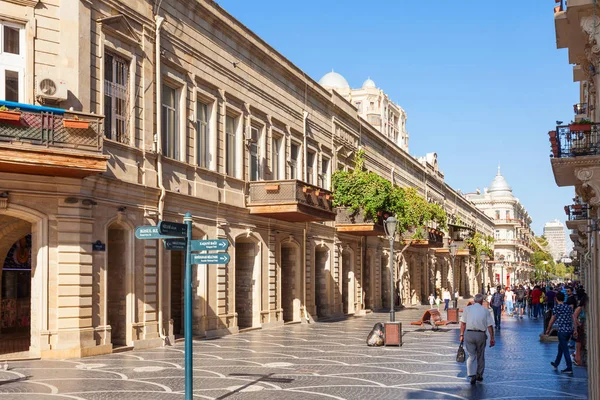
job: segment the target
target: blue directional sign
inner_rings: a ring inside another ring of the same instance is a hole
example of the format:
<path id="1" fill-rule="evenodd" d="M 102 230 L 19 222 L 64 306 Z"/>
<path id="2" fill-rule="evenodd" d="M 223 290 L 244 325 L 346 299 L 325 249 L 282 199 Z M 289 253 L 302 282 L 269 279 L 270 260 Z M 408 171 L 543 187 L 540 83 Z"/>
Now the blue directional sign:
<path id="1" fill-rule="evenodd" d="M 160 233 L 157 226 L 140 226 L 136 228 L 135 235 L 137 239 L 166 239 L 174 237 L 173 235 L 165 235 Z"/>
<path id="2" fill-rule="evenodd" d="M 230 259 L 229 254 L 225 253 L 218 253 L 214 254 L 192 254 L 192 264 L 225 264 L 229 263 Z"/>
<path id="3" fill-rule="evenodd" d="M 158 231 L 161 235 L 165 235 L 173 237 L 185 237 L 187 234 L 187 227 L 185 224 L 165 221 L 160 221 L 157 226 L 158 227 Z"/>
<path id="4" fill-rule="evenodd" d="M 179 239 L 165 239 L 163 242 L 165 249 L 170 250 L 186 250 L 186 240 L 182 238 L 181 239 L 177 238 Z"/>
<path id="5" fill-rule="evenodd" d="M 221 239 L 215 240 L 191 240 L 191 251 L 217 250 L 226 250 L 229 246 L 229 241 Z"/>

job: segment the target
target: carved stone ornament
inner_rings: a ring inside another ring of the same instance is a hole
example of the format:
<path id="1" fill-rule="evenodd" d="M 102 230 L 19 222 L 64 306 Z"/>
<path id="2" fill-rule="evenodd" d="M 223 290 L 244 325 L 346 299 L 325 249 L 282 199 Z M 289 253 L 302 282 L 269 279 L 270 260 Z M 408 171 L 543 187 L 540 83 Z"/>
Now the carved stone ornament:
<path id="1" fill-rule="evenodd" d="M 588 42 L 591 47 L 592 53 L 596 54 L 600 54 L 600 45 L 599 47 L 600 39 L 600 18 L 594 15 L 581 18 L 581 27 L 584 32 L 588 35 Z"/>
<path id="2" fill-rule="evenodd" d="M 582 188 L 585 189 L 582 194 L 586 197 L 589 197 L 589 200 L 585 200 L 592 206 L 596 206 L 600 205 L 600 167 L 592 167 L 590 168 L 579 168 L 575 170 L 575 174 L 578 180 L 582 181 Z"/>

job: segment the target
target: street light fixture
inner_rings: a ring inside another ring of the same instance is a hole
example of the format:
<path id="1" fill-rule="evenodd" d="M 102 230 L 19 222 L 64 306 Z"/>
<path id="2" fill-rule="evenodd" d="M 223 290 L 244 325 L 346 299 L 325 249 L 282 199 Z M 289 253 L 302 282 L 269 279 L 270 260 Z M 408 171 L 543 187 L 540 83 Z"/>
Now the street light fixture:
<path id="1" fill-rule="evenodd" d="M 452 285 L 453 307 L 453 308 L 457 308 L 456 284 L 455 258 L 456 257 L 457 249 L 458 247 L 456 243 L 452 243 L 449 247 L 449 254 L 451 258 L 452 264 L 453 281 Z"/>
<path id="2" fill-rule="evenodd" d="M 485 253 L 481 253 L 480 257 L 481 265 L 482 269 L 483 267 L 483 275 L 482 290 L 482 294 L 486 295 L 485 286 L 485 277 L 486 263 L 489 258 L 489 256 Z"/>
<path id="3" fill-rule="evenodd" d="M 396 232 L 397 224 L 397 220 L 394 216 L 389 216 L 384 223 L 384 229 L 387 237 L 388 237 L 390 245 L 390 255 L 389 259 L 390 277 L 390 322 L 395 322 L 394 297 L 394 258 L 394 244 Z"/>

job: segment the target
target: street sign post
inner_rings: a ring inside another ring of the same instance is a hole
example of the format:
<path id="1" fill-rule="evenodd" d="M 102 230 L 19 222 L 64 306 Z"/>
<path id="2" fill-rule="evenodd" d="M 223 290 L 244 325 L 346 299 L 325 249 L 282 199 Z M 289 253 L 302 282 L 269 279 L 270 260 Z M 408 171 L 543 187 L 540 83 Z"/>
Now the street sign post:
<path id="1" fill-rule="evenodd" d="M 194 251 L 219 250 L 227 250 L 229 246 L 229 241 L 221 239 L 216 240 L 192 240 L 191 245 L 191 250 Z"/>
<path id="2" fill-rule="evenodd" d="M 186 250 L 186 239 L 182 239 L 179 238 L 175 239 L 165 239 L 163 242 L 164 246 L 166 250 L 180 250 L 178 251 Z"/>
<path id="3" fill-rule="evenodd" d="M 192 254 L 192 264 L 227 264 L 230 260 L 229 254 L 225 253 L 218 253 L 214 254 Z"/>
<path id="4" fill-rule="evenodd" d="M 159 234 L 174 237 L 181 237 L 186 238 L 188 228 L 185 224 L 166 221 L 160 221 L 157 226 Z"/>
<path id="5" fill-rule="evenodd" d="M 186 256 L 184 286 L 184 309 L 185 359 L 185 400 L 193 400 L 193 381 L 192 324 L 193 319 L 192 310 L 192 264 L 227 264 L 230 260 L 229 254 L 225 253 L 201 254 L 192 254 L 192 251 L 225 250 L 229 247 L 229 241 L 220 239 L 214 240 L 192 240 L 192 213 L 186 213 L 183 220 L 184 224 L 165 221 L 160 221 L 157 226 L 140 226 L 136 228 L 135 235 L 137 239 L 164 239 L 163 244 L 166 250 L 174 250 L 185 251 Z"/>

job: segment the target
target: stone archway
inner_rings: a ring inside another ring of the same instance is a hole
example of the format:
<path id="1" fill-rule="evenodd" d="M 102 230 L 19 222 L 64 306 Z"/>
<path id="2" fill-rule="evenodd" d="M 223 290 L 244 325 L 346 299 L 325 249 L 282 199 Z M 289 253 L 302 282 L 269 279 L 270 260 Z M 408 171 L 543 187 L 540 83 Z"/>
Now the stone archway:
<path id="1" fill-rule="evenodd" d="M 333 310 L 330 296 L 332 285 L 331 280 L 333 279 L 331 273 L 331 250 L 326 245 L 317 245 L 314 252 L 315 256 L 314 266 L 315 274 L 315 302 L 317 317 L 320 318 L 331 316 Z"/>
<path id="2" fill-rule="evenodd" d="M 11 318 L 23 332 L 25 337 L 11 343 L 18 346 L 10 349 L 11 341 L 7 338 L 0 338 L 0 343 L 9 345 L 3 352 L 14 353 L 5 357 L 18 357 L 39 356 L 48 346 L 42 347 L 42 343 L 47 343 L 47 338 L 41 339 L 42 332 L 48 332 L 48 217 L 37 211 L 21 206 L 8 204 L 6 208 L 0 210 L 0 279 L 3 283 L 0 287 L 0 309 L 0 313 L 7 315 L 9 310 L 3 304 L 3 299 L 14 295 L 15 312 Z M 7 257 L 14 256 L 17 250 L 16 261 L 24 261 L 29 266 L 25 269 L 11 268 L 19 277 L 7 277 L 10 268 L 4 268 Z M 11 289 L 7 287 L 6 279 L 12 279 Z M 13 292 L 2 294 L 2 289 Z M 17 309 L 20 297 L 20 311 Z"/>
<path id="3" fill-rule="evenodd" d="M 244 235 L 235 239 L 235 310 L 237 314 L 237 321 L 238 329 L 243 329 L 260 327 L 261 323 L 261 318 L 260 314 L 261 310 L 261 252 L 258 240 L 252 236 Z"/>
<path id="4" fill-rule="evenodd" d="M 133 245 L 133 227 L 127 223 L 116 220 L 108 225 L 107 230 L 106 251 L 105 296 L 106 324 L 111 326 L 111 343 L 115 346 L 133 346 L 133 332 L 132 328 L 135 303 L 134 296 Z"/>
<path id="5" fill-rule="evenodd" d="M 301 266 L 300 245 L 291 239 L 281 243 L 280 250 L 281 286 L 281 305 L 283 312 L 283 318 L 284 322 L 296 322 L 301 320 L 301 283 Z"/>

